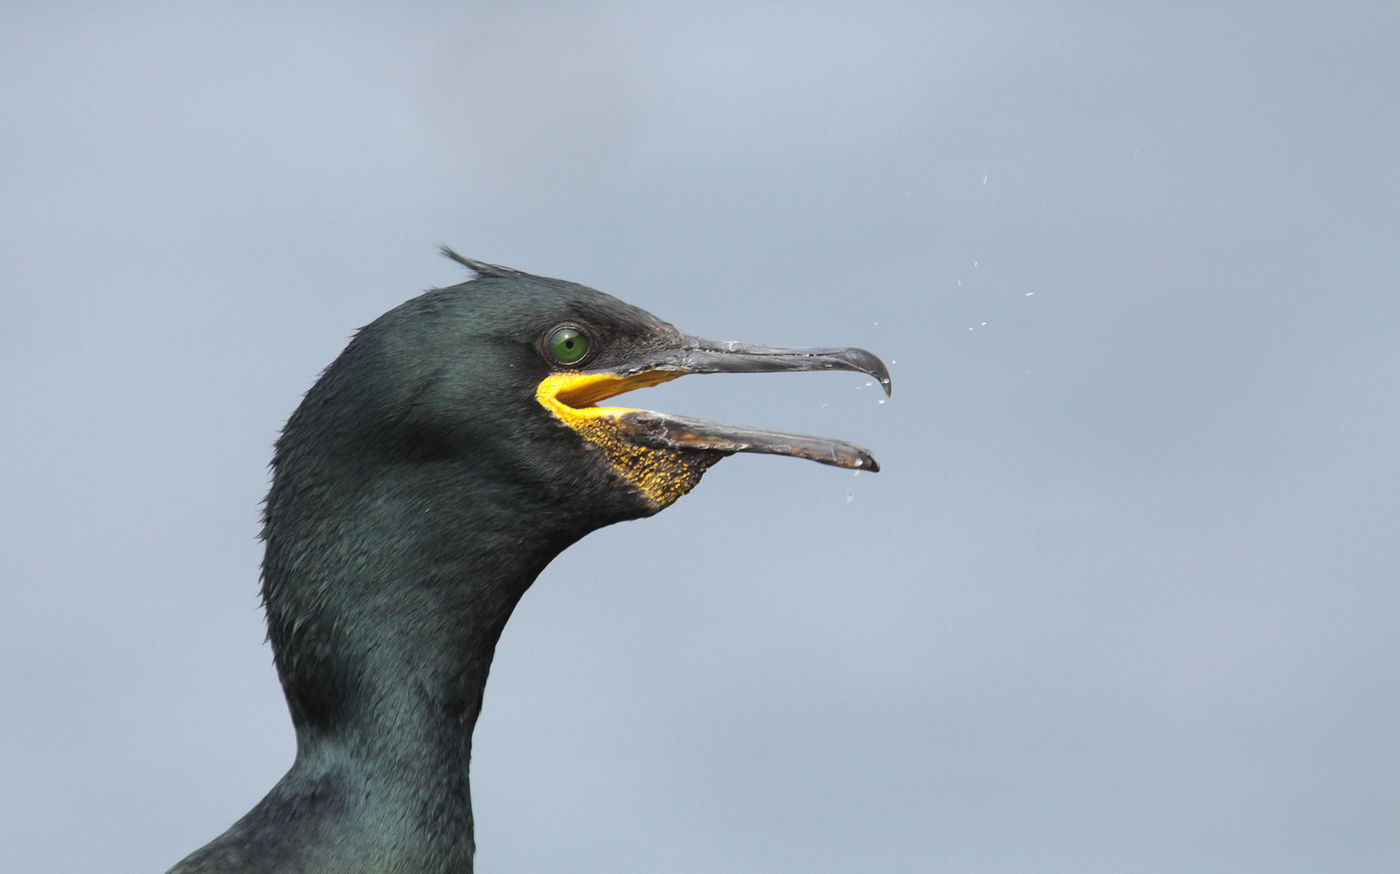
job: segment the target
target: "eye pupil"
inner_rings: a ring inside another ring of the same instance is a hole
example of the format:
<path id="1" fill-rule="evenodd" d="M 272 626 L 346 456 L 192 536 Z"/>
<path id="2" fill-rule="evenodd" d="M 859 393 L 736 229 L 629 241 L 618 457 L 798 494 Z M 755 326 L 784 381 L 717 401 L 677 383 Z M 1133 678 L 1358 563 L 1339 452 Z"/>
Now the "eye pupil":
<path id="1" fill-rule="evenodd" d="M 555 359 L 560 363 L 569 364 L 579 361 L 587 351 L 588 345 L 588 340 L 578 329 L 571 327 L 561 327 L 554 330 L 550 337 L 550 350 Z"/>

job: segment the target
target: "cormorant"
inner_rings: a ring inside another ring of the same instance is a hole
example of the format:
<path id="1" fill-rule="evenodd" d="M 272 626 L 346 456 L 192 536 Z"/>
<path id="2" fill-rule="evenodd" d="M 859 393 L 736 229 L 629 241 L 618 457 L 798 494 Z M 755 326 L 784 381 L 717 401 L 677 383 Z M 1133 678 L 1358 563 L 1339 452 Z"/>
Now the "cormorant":
<path id="1" fill-rule="evenodd" d="M 791 455 L 848 468 L 877 471 L 871 454 L 849 443 L 596 404 L 609 397 L 692 373 L 848 370 L 873 375 L 889 393 L 890 377 L 881 360 L 860 348 L 789 349 L 696 339 L 636 307 L 588 287 L 463 258 L 445 247 L 443 252 L 474 272 L 474 280 L 414 297 L 361 329 L 305 396 L 276 443 L 263 526 L 262 592 L 274 660 L 295 727 L 297 752 L 290 770 L 253 809 L 217 838 L 176 865 L 170 874 L 309 872 L 434 874 L 471 871 L 474 847 L 468 771 L 472 735 L 496 642 L 516 603 L 546 565 L 565 548 L 598 527 L 657 513 L 691 489 L 709 466 L 735 451 Z"/>

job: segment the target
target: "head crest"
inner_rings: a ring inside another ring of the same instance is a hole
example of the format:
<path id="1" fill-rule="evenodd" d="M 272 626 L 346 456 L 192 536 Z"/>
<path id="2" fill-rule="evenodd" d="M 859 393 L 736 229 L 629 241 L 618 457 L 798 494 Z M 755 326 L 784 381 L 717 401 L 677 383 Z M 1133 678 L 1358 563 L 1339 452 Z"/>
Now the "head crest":
<path id="1" fill-rule="evenodd" d="M 439 248 L 443 255 L 473 271 L 478 278 L 521 278 L 530 275 L 517 269 L 487 263 L 464 257 L 443 243 Z"/>

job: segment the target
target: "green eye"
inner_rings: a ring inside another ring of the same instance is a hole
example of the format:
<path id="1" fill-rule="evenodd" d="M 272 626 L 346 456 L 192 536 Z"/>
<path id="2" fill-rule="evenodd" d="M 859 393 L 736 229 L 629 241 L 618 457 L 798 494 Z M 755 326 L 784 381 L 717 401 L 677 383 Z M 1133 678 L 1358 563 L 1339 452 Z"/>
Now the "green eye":
<path id="1" fill-rule="evenodd" d="M 551 352 L 557 361 L 564 364 L 571 364 L 580 360 L 586 353 L 588 349 L 588 339 L 578 329 L 571 327 L 560 327 L 555 330 L 550 337 L 549 344 Z"/>

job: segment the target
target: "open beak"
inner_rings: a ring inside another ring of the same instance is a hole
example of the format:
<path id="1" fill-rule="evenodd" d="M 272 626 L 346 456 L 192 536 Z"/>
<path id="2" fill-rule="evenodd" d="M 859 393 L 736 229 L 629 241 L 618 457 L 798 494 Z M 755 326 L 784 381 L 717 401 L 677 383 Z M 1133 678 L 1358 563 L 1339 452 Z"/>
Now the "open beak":
<path id="1" fill-rule="evenodd" d="M 626 371 L 587 371 L 555 373 L 540 384 L 539 401 L 566 422 L 605 419 L 617 435 L 633 443 L 660 448 L 706 450 L 723 453 L 750 452 L 794 456 L 849 469 L 879 471 L 878 463 L 868 450 L 844 441 L 747 426 L 735 426 L 645 410 L 596 406 L 597 402 L 634 389 L 657 384 L 691 373 L 742 373 L 840 370 L 864 373 L 876 379 L 888 396 L 891 390 L 890 374 L 880 358 L 860 348 L 784 348 L 682 336 L 676 344 L 656 351 L 645 364 Z"/>

